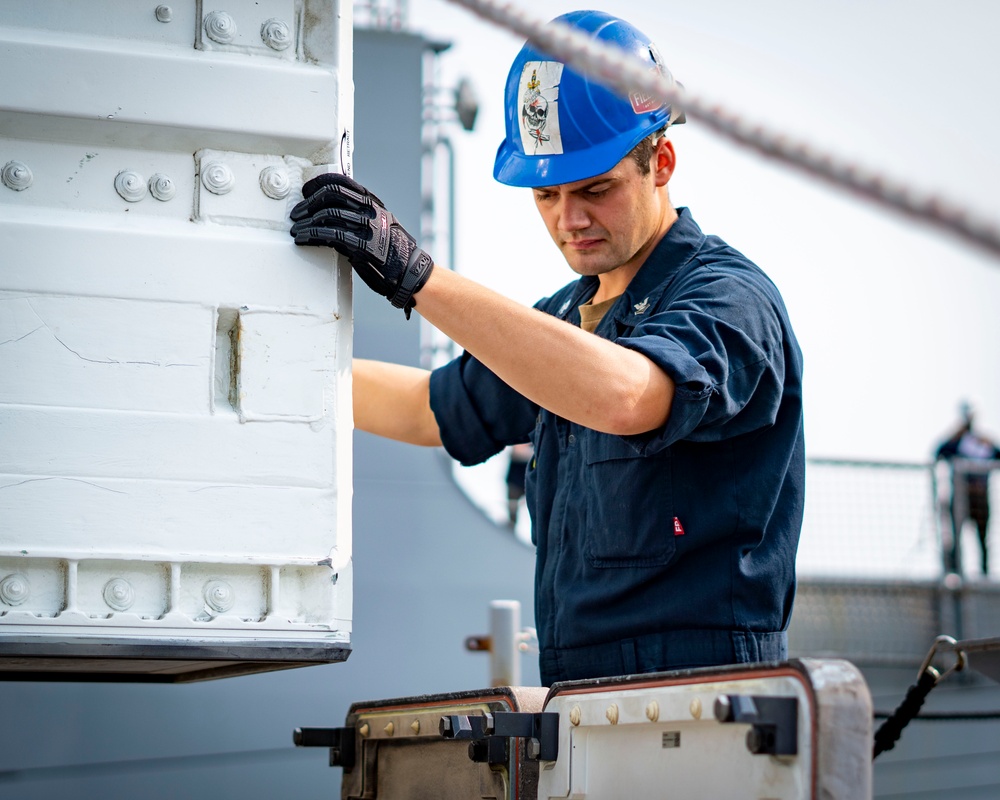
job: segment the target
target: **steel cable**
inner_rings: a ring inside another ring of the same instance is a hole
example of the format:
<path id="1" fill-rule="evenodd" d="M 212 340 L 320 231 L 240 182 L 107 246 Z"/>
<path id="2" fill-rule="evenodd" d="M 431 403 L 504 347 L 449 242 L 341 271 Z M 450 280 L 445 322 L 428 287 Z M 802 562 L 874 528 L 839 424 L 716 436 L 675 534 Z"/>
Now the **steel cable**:
<path id="1" fill-rule="evenodd" d="M 905 183 L 777 132 L 680 88 L 619 48 L 596 41 L 567 25 L 557 22 L 549 23 L 509 3 L 492 0 L 447 0 L 467 9 L 486 20 L 528 39 L 538 48 L 623 95 L 638 91 L 654 96 L 666 103 L 679 105 L 688 117 L 698 119 L 722 136 L 762 154 L 792 165 L 816 177 L 916 219 L 925 221 L 987 251 L 995 257 L 1000 257 L 1000 224 L 936 194 L 918 191 Z"/>

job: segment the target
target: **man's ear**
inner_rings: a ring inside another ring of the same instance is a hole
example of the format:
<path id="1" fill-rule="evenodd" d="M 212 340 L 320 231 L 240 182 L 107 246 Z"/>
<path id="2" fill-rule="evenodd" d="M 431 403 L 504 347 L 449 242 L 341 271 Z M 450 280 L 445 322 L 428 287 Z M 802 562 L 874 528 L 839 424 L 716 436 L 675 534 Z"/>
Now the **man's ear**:
<path id="1" fill-rule="evenodd" d="M 672 175 L 676 165 L 676 156 L 672 142 L 665 137 L 661 137 L 657 142 L 656 150 L 653 156 L 653 164 L 655 181 L 657 186 L 665 186 L 669 181 Z"/>

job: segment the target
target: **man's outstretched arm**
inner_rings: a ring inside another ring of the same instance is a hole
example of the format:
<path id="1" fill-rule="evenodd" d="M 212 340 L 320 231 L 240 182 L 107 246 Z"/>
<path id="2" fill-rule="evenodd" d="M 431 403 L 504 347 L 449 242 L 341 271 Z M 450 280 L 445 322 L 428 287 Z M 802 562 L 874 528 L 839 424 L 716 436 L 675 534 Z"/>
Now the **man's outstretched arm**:
<path id="1" fill-rule="evenodd" d="M 446 269 L 436 267 L 416 298 L 418 313 L 482 362 L 501 379 L 528 399 L 560 416 L 599 431 L 623 435 L 643 433 L 666 423 L 674 393 L 673 383 L 659 367 L 642 354 L 599 337 L 538 310 L 523 305 Z"/>
<path id="2" fill-rule="evenodd" d="M 436 420 L 431 410 L 429 398 L 429 372 L 423 369 L 376 361 L 354 359 L 353 364 L 353 396 L 355 428 L 394 440 L 425 446 L 442 446 L 441 438 Z"/>
<path id="3" fill-rule="evenodd" d="M 419 294 L 421 315 L 490 368 L 497 376 L 528 399 L 558 415 L 595 430 L 622 435 L 643 433 L 660 427 L 668 418 L 675 387 L 664 371 L 643 355 L 598 337 L 534 309 L 522 305 L 443 268 L 435 269 L 433 262 L 376 196 L 346 176 L 325 173 L 303 186 L 304 200 L 293 209 L 291 234 L 298 245 L 329 245 L 345 256 L 368 286 L 408 314 Z M 382 401 L 372 401 L 380 412 L 373 432 L 411 442 L 428 438 L 430 424 L 393 423 Z M 394 375 L 377 385 L 390 389 Z M 355 400 L 366 403 L 367 389 L 363 391 Z M 416 404 L 405 404 L 406 412 L 416 410 Z M 362 419 L 376 416 L 361 410 Z"/>

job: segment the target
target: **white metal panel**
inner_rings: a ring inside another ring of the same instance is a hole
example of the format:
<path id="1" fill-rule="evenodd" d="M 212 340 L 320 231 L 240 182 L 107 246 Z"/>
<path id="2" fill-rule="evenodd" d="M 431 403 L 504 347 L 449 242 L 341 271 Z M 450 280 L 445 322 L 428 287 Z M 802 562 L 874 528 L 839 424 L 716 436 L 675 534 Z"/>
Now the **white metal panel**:
<path id="1" fill-rule="evenodd" d="M 273 659 L 338 660 L 348 653 L 351 627 L 350 274 L 331 253 L 295 247 L 288 236 L 288 212 L 315 170 L 350 170 L 352 104 L 350 4 L 327 0 L 234 0 L 217 9 L 193 0 L 169 3 L 25 1 L 0 4 L 0 171 L 0 668 L 8 669 L 20 643 L 31 642 L 30 655 L 84 656 L 102 642 L 105 669 L 117 643 L 154 646 L 157 657 L 184 659 L 197 669 L 208 645 L 225 642 L 225 659 Z"/>
<path id="2" fill-rule="evenodd" d="M 4 294 L 0 294 L 0 324 L 6 344 L 0 351 L 0 371 L 4 376 L 0 389 L 0 403 L 157 411 L 191 412 L 204 411 L 211 358 L 208 336 L 213 310 L 192 304 L 145 302 L 104 297 Z"/>
<path id="3" fill-rule="evenodd" d="M 187 24 L 197 6 L 204 7 L 203 19 L 214 12 L 209 3 L 171 3 L 175 19 L 166 23 L 155 22 L 155 6 L 126 0 L 62 3 L 9 0 L 0 5 L 0 40 L 4 71 L 3 128 L 13 137 L 26 130 L 32 137 L 53 141 L 80 141 L 92 144 L 132 143 L 191 151 L 202 146 L 308 157 L 342 135 L 345 125 L 343 95 L 351 91 L 350 57 L 345 59 L 340 42 L 350 43 L 350 9 L 338 0 L 305 0 L 297 5 L 285 0 L 263 0 L 253 3 L 258 26 L 295 5 L 295 17 L 285 20 L 297 37 L 293 48 L 280 58 L 261 57 L 268 48 L 217 46 L 208 50 L 194 49 L 195 29 Z M 59 124 L 40 131 L 37 121 L 26 115 L 59 116 Z M 94 21 L 77 29 L 70 23 L 83 15 Z M 160 29 L 174 32 L 168 36 L 153 35 Z"/>
<path id="4" fill-rule="evenodd" d="M 706 798 L 756 798 L 760 800 L 805 800 L 809 798 L 856 800 L 871 796 L 871 699 L 862 676 L 852 665 L 841 661 L 804 661 L 783 665 L 709 670 L 597 681 L 553 687 L 544 711 L 559 713 L 558 758 L 540 771 L 538 793 L 539 799 L 615 800 L 622 797 L 665 797 L 687 800 Z M 797 710 L 797 753 L 774 756 L 750 752 L 748 744 L 749 723 L 720 722 L 713 713 L 716 702 L 722 695 L 794 699 Z"/>

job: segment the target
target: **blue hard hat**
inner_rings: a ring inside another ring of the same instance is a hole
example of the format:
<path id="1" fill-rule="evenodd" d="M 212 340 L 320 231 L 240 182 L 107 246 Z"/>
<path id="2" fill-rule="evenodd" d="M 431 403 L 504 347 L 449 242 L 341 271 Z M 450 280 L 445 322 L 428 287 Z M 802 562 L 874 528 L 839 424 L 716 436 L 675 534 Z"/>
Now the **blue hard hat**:
<path id="1" fill-rule="evenodd" d="M 626 99 L 526 43 L 513 63 L 507 78 L 505 93 L 506 136 L 497 151 L 493 176 L 503 184 L 532 187 L 556 185 L 578 181 L 609 171 L 644 138 L 669 125 L 685 121 L 680 111 L 634 91 Z M 567 24 L 646 62 L 673 83 L 672 76 L 661 61 L 655 45 L 644 34 L 625 21 L 600 11 L 576 11 L 557 17 L 555 21 Z"/>

